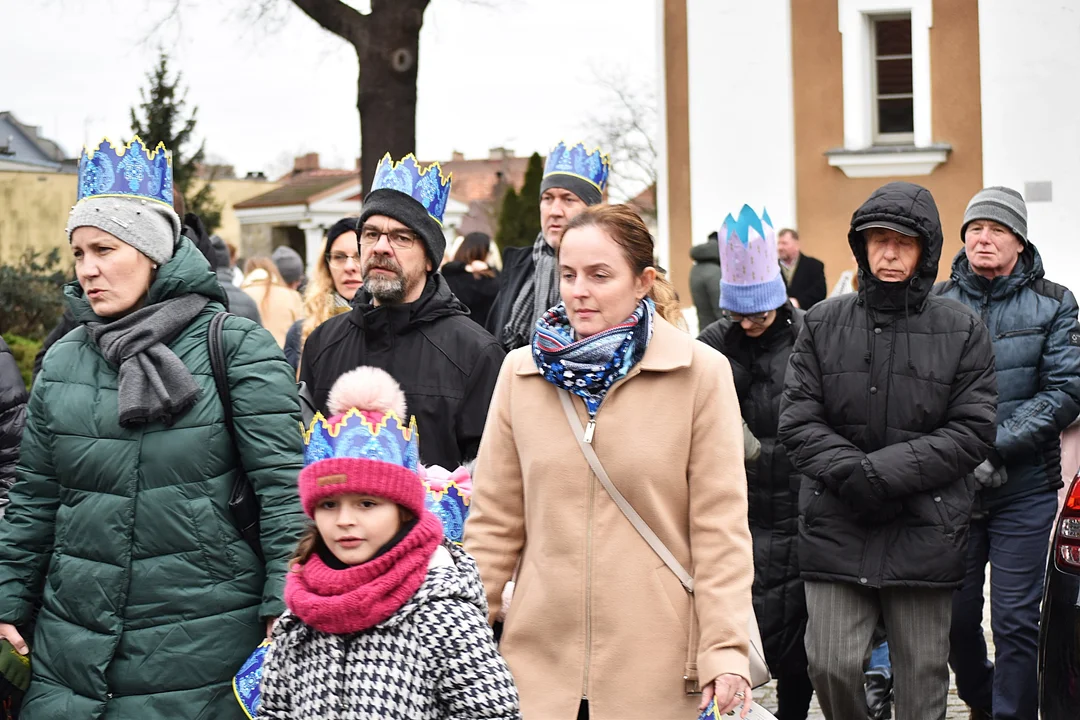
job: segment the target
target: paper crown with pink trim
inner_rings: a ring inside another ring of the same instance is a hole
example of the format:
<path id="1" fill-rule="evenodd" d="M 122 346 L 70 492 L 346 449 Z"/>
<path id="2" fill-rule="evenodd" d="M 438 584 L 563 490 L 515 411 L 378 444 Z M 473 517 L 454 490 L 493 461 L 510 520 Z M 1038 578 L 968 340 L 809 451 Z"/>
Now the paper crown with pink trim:
<path id="1" fill-rule="evenodd" d="M 718 234 L 722 278 L 720 307 L 730 312 L 741 314 L 759 314 L 778 308 L 787 301 L 787 292 L 778 262 L 775 230 L 766 210 L 760 216 L 748 205 L 743 205 L 737 220 L 729 213 Z"/>
<path id="2" fill-rule="evenodd" d="M 342 375 L 335 383 L 328 396 L 327 407 L 333 415 L 328 420 L 318 413 L 305 433 L 305 468 L 300 477 L 300 494 L 306 512 L 311 515 L 318 498 L 345 492 L 359 492 L 386 497 L 417 512 L 421 505 L 440 518 L 447 539 L 461 544 L 472 492 L 471 475 L 465 467 L 451 472 L 438 466 L 426 467 L 419 464 L 419 435 L 415 419 L 403 420 L 408 417 L 405 394 L 392 376 L 378 368 L 362 366 Z"/>

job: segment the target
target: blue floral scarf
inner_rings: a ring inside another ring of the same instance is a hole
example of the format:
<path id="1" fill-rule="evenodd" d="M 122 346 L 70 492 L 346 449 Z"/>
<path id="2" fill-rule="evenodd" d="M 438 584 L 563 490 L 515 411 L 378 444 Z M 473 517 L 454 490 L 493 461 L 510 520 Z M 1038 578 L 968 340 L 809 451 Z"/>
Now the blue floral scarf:
<path id="1" fill-rule="evenodd" d="M 590 418 L 596 414 L 609 388 L 628 373 L 642 358 L 652 336 L 655 311 L 655 304 L 650 298 L 641 301 L 631 317 L 622 323 L 584 339 L 575 340 L 563 302 L 547 311 L 537 322 L 532 344 L 533 357 L 537 367 L 547 382 L 584 398 Z"/>

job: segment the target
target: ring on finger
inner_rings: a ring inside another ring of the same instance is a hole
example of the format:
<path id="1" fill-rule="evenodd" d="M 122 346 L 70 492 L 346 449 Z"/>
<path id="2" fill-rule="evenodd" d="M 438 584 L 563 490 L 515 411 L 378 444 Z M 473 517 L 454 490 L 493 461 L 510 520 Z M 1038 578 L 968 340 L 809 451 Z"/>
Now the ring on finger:
<path id="1" fill-rule="evenodd" d="M 734 693 L 734 697 L 740 698 L 740 699 L 745 697 L 745 694 L 741 691 L 739 691 Z"/>

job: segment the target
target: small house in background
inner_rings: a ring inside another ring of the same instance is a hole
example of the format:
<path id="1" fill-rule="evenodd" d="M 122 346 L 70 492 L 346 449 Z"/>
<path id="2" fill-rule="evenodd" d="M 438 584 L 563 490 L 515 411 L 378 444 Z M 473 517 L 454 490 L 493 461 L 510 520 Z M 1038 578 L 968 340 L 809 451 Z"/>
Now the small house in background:
<path id="1" fill-rule="evenodd" d="M 276 189 L 236 204 L 235 211 L 241 227 L 240 256 L 270 255 L 275 247 L 287 245 L 304 257 L 306 266 L 311 267 L 318 259 L 326 229 L 343 217 L 360 214 L 362 198 L 358 159 L 355 169 L 321 169 L 317 152 L 295 158 L 293 170 L 278 180 Z M 453 174 L 450 199 L 444 215 L 443 228 L 449 247 L 457 236 L 477 231 L 493 234 L 503 193 L 510 184 L 517 189 L 523 184 L 528 158 L 515 157 L 512 151 L 495 147 L 486 159 L 466 159 L 463 154 L 455 152 L 450 160 L 440 162 L 443 172 Z M 426 166 L 433 161 L 425 160 L 420 163 Z"/>
<path id="2" fill-rule="evenodd" d="M 77 159 L 69 159 L 59 144 L 40 135 L 40 128 L 20 123 L 10 111 L 0 112 L 0 170 L 50 172 L 77 172 Z"/>

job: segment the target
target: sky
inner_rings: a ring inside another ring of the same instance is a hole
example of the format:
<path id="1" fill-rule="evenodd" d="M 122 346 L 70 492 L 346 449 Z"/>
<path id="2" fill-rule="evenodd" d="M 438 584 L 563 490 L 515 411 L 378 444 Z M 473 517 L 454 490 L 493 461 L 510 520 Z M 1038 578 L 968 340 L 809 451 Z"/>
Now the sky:
<path id="1" fill-rule="evenodd" d="M 43 135 L 56 141 L 73 157 L 85 142 L 95 143 L 104 136 L 125 137 L 130 133 L 130 112 L 162 45 L 172 54 L 172 67 L 182 72 L 190 106 L 198 106 L 198 136 L 205 138 L 209 159 L 234 165 L 238 174 L 262 170 L 272 177 L 290 169 L 292 156 L 318 151 L 322 167 L 352 167 L 359 152 L 359 118 L 356 110 L 357 60 L 351 45 L 322 29 L 287 0 L 277 0 L 276 20 L 255 23 L 242 14 L 256 0 L 184 0 L 180 18 L 154 33 L 172 0 L 0 0 L 0 111 L 11 110 L 22 123 L 40 126 Z M 469 158 L 486 157 L 489 148 L 504 146 L 520 154 L 546 151 L 560 140 L 596 139 L 592 120 L 613 111 L 614 103 L 602 80 L 610 77 L 636 91 L 656 95 L 658 58 L 657 0 L 432 0 L 425 14 L 420 40 L 416 151 L 422 159 L 448 159 L 455 149 Z M 370 0 L 350 0 L 349 4 L 366 13 Z"/>

